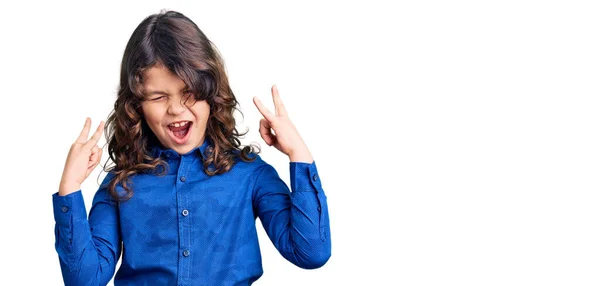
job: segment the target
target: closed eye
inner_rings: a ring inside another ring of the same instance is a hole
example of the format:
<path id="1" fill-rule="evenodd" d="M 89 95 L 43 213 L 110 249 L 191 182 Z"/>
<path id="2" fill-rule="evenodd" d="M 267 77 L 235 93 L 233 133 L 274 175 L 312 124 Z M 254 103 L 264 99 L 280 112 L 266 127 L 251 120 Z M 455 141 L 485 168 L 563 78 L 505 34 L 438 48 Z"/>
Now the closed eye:
<path id="1" fill-rule="evenodd" d="M 161 96 L 154 98 L 148 100 L 152 101 L 156 101 L 161 99 L 165 97 L 166 96 Z"/>

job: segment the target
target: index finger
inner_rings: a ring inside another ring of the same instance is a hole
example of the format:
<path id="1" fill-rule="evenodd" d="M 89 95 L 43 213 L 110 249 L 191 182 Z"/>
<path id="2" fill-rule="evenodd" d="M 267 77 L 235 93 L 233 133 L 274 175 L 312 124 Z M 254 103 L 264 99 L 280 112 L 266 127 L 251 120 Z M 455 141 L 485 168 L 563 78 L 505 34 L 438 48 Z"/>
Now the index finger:
<path id="1" fill-rule="evenodd" d="M 264 116 L 264 118 L 270 121 L 272 121 L 275 115 L 267 108 L 262 105 L 262 103 L 259 98 L 255 96 L 254 98 L 253 96 L 253 100 L 260 113 Z"/>
<path id="2" fill-rule="evenodd" d="M 104 123 L 104 121 L 101 121 L 95 132 L 91 138 L 86 142 L 85 146 L 91 148 L 95 145 L 96 145 L 100 138 L 103 131 Z"/>
<path id="3" fill-rule="evenodd" d="M 272 91 L 273 101 L 275 106 L 275 110 L 277 115 L 287 115 L 287 112 L 279 94 L 278 89 L 276 85 L 273 85 L 271 91 Z"/>
<path id="4" fill-rule="evenodd" d="M 86 121 L 85 122 L 84 127 L 77 139 L 76 142 L 81 143 L 85 143 L 87 140 L 91 123 L 91 121 L 89 117 L 86 117 Z"/>

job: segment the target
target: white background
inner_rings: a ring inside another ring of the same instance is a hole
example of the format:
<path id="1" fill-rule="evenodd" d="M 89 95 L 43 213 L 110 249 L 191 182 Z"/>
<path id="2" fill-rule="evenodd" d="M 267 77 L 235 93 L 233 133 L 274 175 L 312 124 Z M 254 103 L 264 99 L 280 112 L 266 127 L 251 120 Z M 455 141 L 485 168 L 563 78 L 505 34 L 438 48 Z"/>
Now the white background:
<path id="1" fill-rule="evenodd" d="M 264 156 L 289 183 L 288 158 L 264 144 L 257 134 L 259 115 L 251 100 L 256 95 L 271 106 L 270 85 L 277 84 L 290 115 L 314 155 L 329 201 L 333 254 L 326 266 L 316 270 L 303 270 L 282 259 L 258 225 L 265 273 L 255 285 L 514 285 L 600 285 L 599 177 L 600 165 L 600 39 L 600 8 L 592 1 L 519 1 L 388 1 L 396 4 L 370 1 L 347 3 L 301 1 L 293 5 L 276 2 L 220 3 L 216 1 L 147 2 L 96 5 L 50 1 L 3 5 L 0 22 L 2 192 L 1 284 L 63 285 L 54 242 L 51 194 L 57 190 L 68 149 L 89 115 L 94 127 L 108 116 L 116 97 L 122 53 L 133 30 L 147 16 L 168 7 L 189 16 L 216 45 L 224 57 L 233 90 L 246 118 L 237 122 L 241 130 L 251 130 L 242 143 L 261 142 Z M 82 186 L 88 209 L 102 176 L 99 167 Z"/>

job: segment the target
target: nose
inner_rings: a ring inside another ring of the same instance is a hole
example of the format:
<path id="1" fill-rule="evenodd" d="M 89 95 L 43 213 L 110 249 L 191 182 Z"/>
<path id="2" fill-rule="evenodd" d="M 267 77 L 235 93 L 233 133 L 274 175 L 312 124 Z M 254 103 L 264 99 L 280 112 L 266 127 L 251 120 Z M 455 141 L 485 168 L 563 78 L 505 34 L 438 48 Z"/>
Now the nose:
<path id="1" fill-rule="evenodd" d="M 176 97 L 169 101 L 169 104 L 167 112 L 170 114 L 174 115 L 178 115 L 184 112 L 187 108 L 184 104 L 184 99 L 180 97 Z"/>

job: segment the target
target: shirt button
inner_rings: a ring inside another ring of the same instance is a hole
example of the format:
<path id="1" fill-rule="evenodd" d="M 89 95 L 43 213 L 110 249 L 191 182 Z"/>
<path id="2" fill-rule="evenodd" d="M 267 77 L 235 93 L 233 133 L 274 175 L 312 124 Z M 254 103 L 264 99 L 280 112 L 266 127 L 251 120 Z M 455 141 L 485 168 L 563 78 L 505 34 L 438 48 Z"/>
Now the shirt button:
<path id="1" fill-rule="evenodd" d="M 185 209 L 182 211 L 182 215 L 184 216 L 188 216 L 188 212 L 189 213 L 187 209 Z"/>
<path id="2" fill-rule="evenodd" d="M 318 205 L 317 209 L 320 213 L 321 210 L 321 207 L 319 206 Z"/>
<path id="3" fill-rule="evenodd" d="M 314 174 L 312 178 L 314 180 L 312 181 L 317 181 L 318 177 L 317 174 Z"/>
<path id="4" fill-rule="evenodd" d="M 184 250 L 182 254 L 183 254 L 184 257 L 188 257 L 190 253 L 189 252 L 188 250 Z"/>
<path id="5" fill-rule="evenodd" d="M 61 211 L 62 209 L 63 214 L 64 213 L 68 211 L 68 207 L 66 206 L 62 206 Z"/>
<path id="6" fill-rule="evenodd" d="M 181 182 L 185 182 L 186 181 L 186 177 L 185 176 L 181 176 L 180 179 Z"/>

